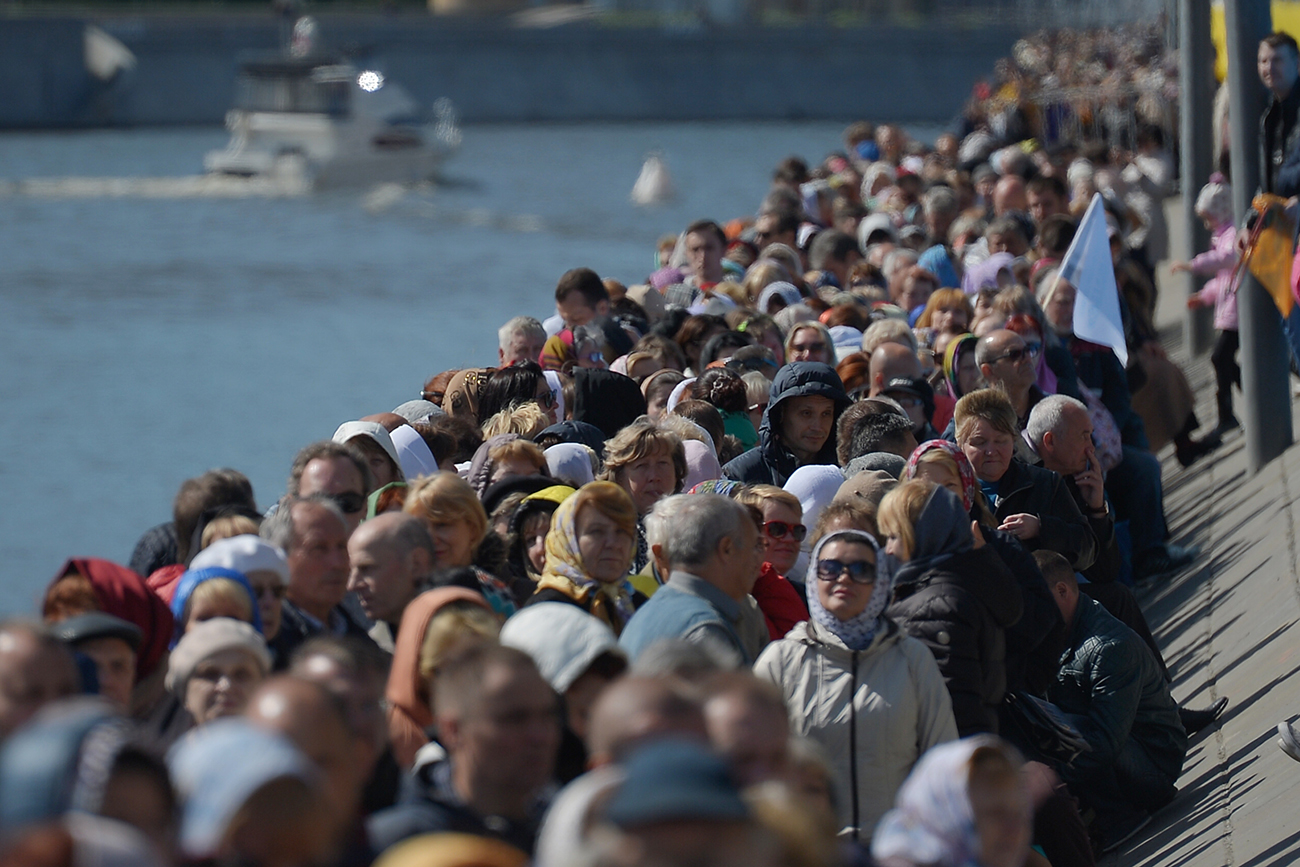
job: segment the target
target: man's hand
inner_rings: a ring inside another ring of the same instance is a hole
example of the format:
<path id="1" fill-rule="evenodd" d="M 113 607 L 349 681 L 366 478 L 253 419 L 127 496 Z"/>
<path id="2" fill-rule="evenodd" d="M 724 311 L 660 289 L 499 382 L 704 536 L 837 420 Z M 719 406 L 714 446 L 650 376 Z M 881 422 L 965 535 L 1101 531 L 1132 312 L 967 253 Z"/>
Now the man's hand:
<path id="1" fill-rule="evenodd" d="M 1104 488 L 1104 480 L 1093 448 L 1089 447 L 1087 454 L 1088 462 L 1086 468 L 1073 476 L 1085 503 L 1091 512 L 1100 512 L 1105 509 Z"/>
<path id="2" fill-rule="evenodd" d="M 1037 537 L 1041 528 L 1040 519 L 1035 515 L 1024 513 L 1009 515 L 998 529 L 1009 533 L 1022 541 Z"/>

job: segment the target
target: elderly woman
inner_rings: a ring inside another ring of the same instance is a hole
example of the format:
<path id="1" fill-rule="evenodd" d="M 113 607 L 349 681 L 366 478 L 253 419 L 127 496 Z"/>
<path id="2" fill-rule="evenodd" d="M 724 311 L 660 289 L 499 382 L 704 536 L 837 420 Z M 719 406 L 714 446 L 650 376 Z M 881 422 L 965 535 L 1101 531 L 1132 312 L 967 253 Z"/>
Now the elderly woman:
<path id="1" fill-rule="evenodd" d="M 883 867 L 1019 867 L 1029 862 L 1031 831 L 1030 796 L 1021 773 L 1021 759 L 1010 746 L 994 737 L 978 736 L 943 745 L 929 752 L 918 764 L 899 791 L 895 807 L 884 816 L 872 844 L 872 857 Z"/>
<path id="2" fill-rule="evenodd" d="M 270 670 L 271 658 L 261 635 L 248 623 L 224 617 L 218 617 L 197 624 L 186 632 L 171 654 L 166 679 L 166 687 L 181 703 L 193 719 L 196 726 L 201 726 L 217 718 L 241 714 L 253 692 Z"/>
<path id="3" fill-rule="evenodd" d="M 840 825 L 858 841 L 867 841 L 915 762 L 931 747 L 957 737 L 951 703 L 937 664 L 926 648 L 883 616 L 892 586 L 888 572 L 876 568 L 881 558 L 875 538 L 857 530 L 830 532 L 816 546 L 807 576 L 810 620 L 795 627 L 785 638 L 768 645 L 755 664 L 755 674 L 780 688 L 795 732 L 823 746 L 837 772 L 835 784 Z"/>
<path id="4" fill-rule="evenodd" d="M 1030 552 L 1042 548 L 1055 551 L 1065 557 L 1077 571 L 1087 569 L 1095 560 L 1098 546 L 1093 530 L 1080 512 L 1063 479 L 1056 473 L 1024 463 L 1014 457 L 1016 441 L 1020 438 L 1018 420 L 1009 398 L 999 390 L 983 389 L 964 396 L 957 404 L 954 417 L 957 442 L 971 465 L 998 523 L 997 529 L 1013 534 Z"/>
<path id="5" fill-rule="evenodd" d="M 976 535 L 960 498 L 934 483 L 918 479 L 903 483 L 886 495 L 877 514 L 881 533 L 888 537 L 886 552 L 895 581 L 894 596 L 886 612 L 907 633 L 924 642 L 934 654 L 948 686 L 958 730 L 965 734 L 998 731 L 997 708 L 1006 693 L 1005 629 L 1019 621 L 1024 608 L 1016 581 L 1000 558 Z"/>
<path id="6" fill-rule="evenodd" d="M 618 635 L 645 597 L 630 590 L 625 579 L 632 565 L 637 535 L 637 513 L 629 496 L 620 485 L 599 480 L 584 486 L 561 503 L 552 517 L 550 531 L 546 538 L 546 563 L 536 591 L 528 602 L 562 602 L 577 606 L 604 623 Z"/>
<path id="7" fill-rule="evenodd" d="M 440 473 L 417 480 L 409 490 L 402 510 L 424 520 L 434 541 L 435 559 L 440 568 L 470 567 L 478 579 L 480 590 L 495 612 L 504 619 L 516 611 L 516 602 L 508 586 L 502 579 L 483 568 L 476 562 L 488 554 L 486 542 L 489 538 L 488 517 L 481 503 L 468 483 L 451 473 Z M 499 538 L 492 534 L 492 541 L 497 547 L 501 545 Z"/>
<path id="8" fill-rule="evenodd" d="M 649 564 L 648 549 L 645 542 L 643 520 L 655 503 L 664 497 L 680 492 L 687 473 L 685 450 L 681 439 L 674 433 L 657 426 L 645 417 L 624 428 L 606 444 L 604 471 L 601 478 L 619 485 L 630 497 L 637 515 L 636 548 L 632 571 L 640 574 Z M 641 582 L 637 589 L 653 592 L 654 587 Z"/>
<path id="9" fill-rule="evenodd" d="M 263 634 L 268 642 L 273 641 L 280 629 L 281 617 L 281 603 L 289 577 L 287 559 L 281 550 L 255 535 L 241 535 L 228 539 L 220 540 L 199 553 L 190 564 L 192 570 L 216 567 L 231 569 L 242 574 L 246 579 L 254 594 L 261 620 Z"/>

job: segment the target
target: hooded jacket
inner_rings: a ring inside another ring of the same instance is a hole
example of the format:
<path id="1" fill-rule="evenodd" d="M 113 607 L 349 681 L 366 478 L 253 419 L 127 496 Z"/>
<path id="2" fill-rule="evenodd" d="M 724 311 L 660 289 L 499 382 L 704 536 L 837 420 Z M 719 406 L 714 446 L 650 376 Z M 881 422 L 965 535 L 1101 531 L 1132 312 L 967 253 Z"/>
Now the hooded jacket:
<path id="1" fill-rule="evenodd" d="M 817 396 L 829 398 L 835 403 L 835 423 L 851 402 L 837 373 L 829 365 L 813 362 L 793 362 L 784 366 L 773 381 L 770 398 L 759 429 L 759 444 L 723 466 L 724 477 L 748 484 L 770 484 L 782 487 L 788 478 L 800 465 L 797 457 L 782 442 L 780 436 L 781 420 L 785 402 L 794 397 Z M 833 424 L 821 449 L 808 463 L 837 465 L 835 428 Z"/>
<path id="2" fill-rule="evenodd" d="M 864 650 L 853 652 L 840 639 L 811 620 L 796 625 L 785 638 L 767 645 L 754 667 L 755 675 L 779 687 L 796 732 L 819 743 L 828 752 L 835 775 L 836 801 L 840 826 L 852 830 L 857 841 L 868 841 L 879 819 L 892 805 L 894 796 L 919 757 L 932 747 L 958 737 L 951 701 L 933 656 L 925 646 L 889 621 Z"/>
<path id="3" fill-rule="evenodd" d="M 933 653 L 951 695 L 956 724 L 962 736 L 984 732 L 997 733 L 997 709 L 1006 692 L 1006 630 L 1022 617 L 1023 605 L 1019 584 L 995 551 L 989 546 L 974 548 L 962 501 L 944 488 L 935 488 L 916 522 L 915 550 L 911 559 L 896 571 L 893 601 L 884 612 L 906 632 L 925 643 Z"/>

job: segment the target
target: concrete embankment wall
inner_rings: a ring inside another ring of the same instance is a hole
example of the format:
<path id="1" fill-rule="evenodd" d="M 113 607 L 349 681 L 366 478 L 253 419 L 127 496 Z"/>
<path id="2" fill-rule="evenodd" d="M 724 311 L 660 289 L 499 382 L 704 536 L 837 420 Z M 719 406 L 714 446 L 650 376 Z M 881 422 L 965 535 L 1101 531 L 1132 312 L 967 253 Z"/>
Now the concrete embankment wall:
<path id="1" fill-rule="evenodd" d="M 960 110 L 974 82 L 987 75 L 1020 34 L 1010 29 L 963 30 L 879 28 L 839 29 L 826 27 L 702 29 L 686 31 L 577 24 L 544 29 L 407 14 L 393 15 L 318 15 L 327 43 L 380 70 L 425 104 L 450 96 L 464 120 L 472 122 L 787 119 L 893 119 L 942 123 Z M 66 19 L 0 19 L 0 128 L 220 123 L 231 103 L 239 55 L 280 45 L 284 24 L 270 16 L 150 16 L 106 17 L 89 21 Z M 122 41 L 139 59 L 136 68 L 108 87 L 96 84 L 79 63 L 81 28 L 92 22 Z"/>

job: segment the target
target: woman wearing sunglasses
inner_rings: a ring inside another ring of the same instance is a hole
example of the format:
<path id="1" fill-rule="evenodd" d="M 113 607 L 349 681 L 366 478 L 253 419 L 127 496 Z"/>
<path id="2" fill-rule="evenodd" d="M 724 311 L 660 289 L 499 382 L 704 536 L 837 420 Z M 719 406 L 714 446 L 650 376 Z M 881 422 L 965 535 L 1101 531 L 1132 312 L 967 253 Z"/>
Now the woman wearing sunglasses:
<path id="1" fill-rule="evenodd" d="M 926 647 L 883 616 L 893 586 L 874 537 L 858 530 L 844 530 L 825 535 L 815 547 L 807 575 L 810 620 L 794 628 L 784 639 L 769 644 L 755 664 L 755 673 L 781 689 L 796 734 L 811 738 L 825 749 L 836 771 L 835 778 L 839 825 L 859 842 L 868 843 L 878 820 L 891 806 L 895 794 L 920 756 L 934 745 L 957 738 L 950 698 L 935 660 Z"/>
<path id="2" fill-rule="evenodd" d="M 1005 631 L 1022 617 L 1023 603 L 1016 580 L 992 548 L 986 546 L 958 496 L 928 480 L 914 479 L 900 484 L 882 500 L 877 518 L 882 535 L 887 535 L 886 558 L 895 577 L 894 597 L 886 612 L 903 630 L 929 646 L 948 685 L 957 727 L 962 736 L 980 733 L 998 733 L 998 708 L 1006 692 Z"/>
<path id="3" fill-rule="evenodd" d="M 776 641 L 784 637 L 798 624 L 808 620 L 809 614 L 801 590 L 786 578 L 799 555 L 801 545 L 807 534 L 807 528 L 802 522 L 802 505 L 794 494 L 772 485 L 743 486 L 735 495 L 740 504 L 755 508 L 762 516 L 760 539 L 764 552 L 762 569 L 751 593 L 764 615 L 771 640 Z"/>

